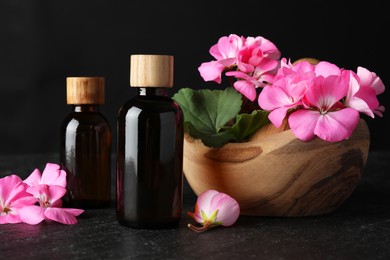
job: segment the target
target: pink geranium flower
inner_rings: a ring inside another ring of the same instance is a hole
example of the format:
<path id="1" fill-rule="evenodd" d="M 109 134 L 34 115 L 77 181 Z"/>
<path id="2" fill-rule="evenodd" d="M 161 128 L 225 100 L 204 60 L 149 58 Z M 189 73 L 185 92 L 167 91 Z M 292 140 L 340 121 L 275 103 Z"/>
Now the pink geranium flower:
<path id="1" fill-rule="evenodd" d="M 286 77 L 282 77 L 277 80 L 273 85 L 264 87 L 262 91 L 259 95 L 258 100 L 259 106 L 263 109 L 270 111 L 269 118 L 274 125 L 279 128 L 283 120 L 286 116 L 288 111 L 302 105 L 302 99 L 306 92 L 311 86 L 313 83 L 314 73 L 310 71 L 301 74 L 292 70 L 290 71 L 295 73 L 289 73 Z"/>
<path id="2" fill-rule="evenodd" d="M 24 207 L 19 211 L 21 220 L 26 223 L 35 225 L 45 220 L 51 220 L 66 224 L 73 224 L 77 223 L 76 217 L 85 211 L 84 210 L 67 208 L 61 208 L 62 204 L 61 198 L 66 194 L 66 173 L 58 164 L 52 163 L 47 163 L 42 174 L 36 168 L 24 182 L 30 186 L 26 191 L 35 197 L 38 201 L 40 205 L 33 205 Z"/>
<path id="3" fill-rule="evenodd" d="M 66 192 L 65 188 L 58 185 L 53 185 L 39 184 L 27 188 L 27 192 L 33 195 L 39 202 L 39 206 L 37 205 L 25 206 L 19 211 L 21 220 L 26 223 L 34 225 L 39 223 L 45 220 L 51 220 L 65 224 L 76 224 L 77 222 L 76 217 L 85 211 L 80 209 L 65 208 L 61 208 L 62 204 L 62 198 Z"/>
<path id="4" fill-rule="evenodd" d="M 11 175 L 0 179 L 0 224 L 11 223 L 17 223 L 21 222 L 19 211 L 24 207 L 28 205 L 33 205 L 37 200 L 30 194 L 26 192 L 27 185 L 16 175 Z"/>
<path id="5" fill-rule="evenodd" d="M 218 61 L 225 62 L 225 64 L 227 64 L 231 62 L 227 60 L 235 61 L 238 52 L 243 46 L 245 41 L 245 37 L 239 37 L 239 36 L 235 34 L 231 34 L 228 36 L 224 36 L 219 39 L 217 44 L 213 45 L 210 49 L 210 54 Z"/>
<path id="6" fill-rule="evenodd" d="M 353 134 L 360 119 L 360 113 L 373 117 L 378 116 L 382 117 L 386 107 L 380 104 L 377 96 L 385 91 L 385 86 L 379 77 L 374 73 L 363 67 L 358 67 L 356 72 L 342 68 L 330 62 L 307 58 L 303 58 L 293 63 L 286 58 L 281 58 L 281 53 L 274 43 L 261 36 L 244 38 L 234 34 L 220 38 L 210 49 L 210 54 L 216 59 L 211 61 L 202 63 L 198 70 L 205 81 L 214 81 L 221 84 L 223 72 L 229 81 L 229 85 L 241 94 L 242 102 L 238 116 L 262 110 L 269 112 L 268 118 L 273 125 L 279 128 L 286 119 L 288 122 L 288 126 L 299 139 L 306 141 L 312 140 L 316 136 L 326 141 L 333 142 L 341 141 L 348 138 Z M 249 120 L 241 125 L 236 121 L 240 118 L 236 116 L 221 128 L 221 132 L 230 132 L 233 128 L 235 133 L 242 131 L 244 138 L 235 138 L 222 142 L 241 141 L 251 136 L 251 132 L 246 135 L 244 130 L 253 125 L 253 121 Z M 255 130 L 261 127 L 259 123 Z"/>
<path id="7" fill-rule="evenodd" d="M 220 84 L 222 80 L 222 72 L 227 71 L 225 76 L 233 77 L 237 81 L 232 85 L 236 90 L 250 100 L 254 101 L 257 94 L 255 89 L 272 83 L 275 74 L 279 66 L 280 52 L 272 42 L 265 38 L 260 36 L 256 37 L 240 37 L 234 34 L 220 38 L 217 44 L 213 45 L 210 49 L 210 53 L 216 60 L 202 63 L 198 69 L 202 77 L 206 81 L 214 81 Z"/>
<path id="8" fill-rule="evenodd" d="M 194 219 L 198 223 L 202 224 L 202 227 L 196 227 L 191 224 L 187 224 L 189 228 L 197 232 L 202 232 L 211 228 L 222 225 L 223 226 L 230 226 L 234 224 L 238 218 L 240 213 L 240 209 L 239 205 L 235 199 L 224 193 L 219 192 L 215 190 L 209 190 L 204 192 L 199 195 L 196 203 L 194 212 L 188 212 L 187 214 Z"/>
<path id="9" fill-rule="evenodd" d="M 359 112 L 354 109 L 344 107 L 340 100 L 346 96 L 349 86 L 348 80 L 342 76 L 331 75 L 327 77 L 319 76 L 314 79 L 313 86 L 307 90 L 303 101 L 308 109 L 303 109 L 293 112 L 288 119 L 289 125 L 294 134 L 301 140 L 308 141 L 317 136 L 326 141 L 335 142 L 343 140 L 349 137 L 355 129 L 360 119 Z"/>
<path id="10" fill-rule="evenodd" d="M 258 104 L 262 109 L 270 111 L 269 118 L 272 123 L 278 128 L 279 128 L 287 114 L 287 112 L 296 108 L 302 104 L 302 99 L 307 90 L 312 86 L 314 77 L 315 77 L 314 66 L 307 62 L 300 62 L 294 65 L 290 63 L 286 63 L 286 59 L 282 59 L 281 67 L 275 77 L 275 82 L 271 85 L 264 87 L 258 97 Z"/>
<path id="11" fill-rule="evenodd" d="M 273 85 L 265 86 L 259 95 L 258 102 L 261 108 L 270 112 L 269 119 L 276 127 L 280 127 L 284 118 L 288 117 L 289 125 L 295 135 L 301 140 L 308 141 L 317 136 L 324 140 L 335 142 L 350 138 L 360 118 L 359 111 L 374 118 L 374 113 L 381 116 L 384 110 L 384 106 L 380 106 L 376 94 L 384 92 L 384 85 L 376 75 L 359 66 L 357 74 L 349 70 L 341 69 L 336 65 L 326 61 L 321 61 L 316 66 L 304 61 L 292 64 L 283 58 L 279 69 L 275 76 Z"/>
<path id="12" fill-rule="evenodd" d="M 259 36 L 255 38 L 253 37 L 248 37 L 245 39 L 245 43 L 243 47 L 238 51 L 237 56 L 237 66 L 239 70 L 245 73 L 250 73 L 254 71 L 256 67 L 262 68 L 262 71 L 269 71 L 275 69 L 279 64 L 278 60 L 280 57 L 280 53 L 276 46 L 270 41 L 263 37 Z"/>
<path id="13" fill-rule="evenodd" d="M 235 65 L 237 62 L 237 55 L 238 51 L 242 48 L 245 39 L 234 34 L 230 34 L 232 35 L 222 37 L 219 39 L 217 44 L 213 45 L 210 49 L 210 54 L 217 60 L 202 63 L 198 69 L 201 75 L 205 81 L 214 81 L 221 84 L 221 75 L 224 69 L 231 66 Z"/>
<path id="14" fill-rule="evenodd" d="M 16 223 L 23 222 L 34 225 L 46 220 L 56 221 L 65 224 L 73 224 L 77 223 L 76 217 L 85 211 L 81 209 L 62 208 L 62 198 L 66 192 L 66 172 L 62 170 L 59 165 L 52 163 L 47 163 L 42 175 L 38 169 L 35 169 L 26 180 L 22 181 L 17 175 L 8 176 L 0 179 L 0 224 L 9 223 Z M 34 204 L 39 203 L 39 205 Z"/>
<path id="15" fill-rule="evenodd" d="M 384 92 L 385 88 L 384 84 L 378 76 L 374 73 L 362 67 L 358 67 L 357 74 L 351 71 L 350 72 L 350 88 L 345 101 L 346 106 L 353 108 L 362 113 L 374 118 L 376 114 L 382 117 L 385 110 L 384 106 L 381 106 L 376 96 Z"/>

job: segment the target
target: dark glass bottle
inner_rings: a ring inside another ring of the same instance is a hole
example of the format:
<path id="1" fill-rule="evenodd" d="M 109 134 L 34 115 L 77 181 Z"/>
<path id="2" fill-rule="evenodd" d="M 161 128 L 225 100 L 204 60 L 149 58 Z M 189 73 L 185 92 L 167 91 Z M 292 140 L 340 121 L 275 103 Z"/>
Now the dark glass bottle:
<path id="1" fill-rule="evenodd" d="M 182 213 L 183 165 L 183 114 L 178 104 L 168 97 L 166 87 L 172 87 L 173 69 L 173 57 L 162 55 L 131 55 L 131 87 L 137 87 L 137 95 L 122 106 L 118 114 L 117 177 L 117 220 L 122 225 L 137 228 L 171 228 L 177 226 L 181 218 Z"/>
<path id="2" fill-rule="evenodd" d="M 104 103 L 104 78 L 96 77 L 67 77 L 67 103 L 72 105 L 72 110 L 69 115 L 65 118 L 61 127 L 61 148 L 60 157 L 61 165 L 67 173 L 67 194 L 64 200 L 65 205 L 69 206 L 85 208 L 98 208 L 111 206 L 111 131 L 109 123 L 99 110 L 99 106 Z"/>

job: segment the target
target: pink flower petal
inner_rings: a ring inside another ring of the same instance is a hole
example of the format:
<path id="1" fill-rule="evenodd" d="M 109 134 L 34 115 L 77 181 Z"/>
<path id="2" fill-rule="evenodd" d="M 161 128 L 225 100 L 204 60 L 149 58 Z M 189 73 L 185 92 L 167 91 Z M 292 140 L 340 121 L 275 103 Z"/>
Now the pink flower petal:
<path id="1" fill-rule="evenodd" d="M 331 142 L 336 142 L 341 141 L 350 137 L 355 129 L 360 119 L 359 112 L 353 109 L 349 108 L 345 108 L 334 112 L 330 112 L 320 116 L 314 131 L 315 134 L 322 139 Z"/>
<path id="2" fill-rule="evenodd" d="M 236 61 L 236 59 L 234 58 L 226 58 L 228 59 L 220 60 L 217 62 L 220 63 L 222 66 L 223 64 L 224 69 L 233 65 L 235 65 Z"/>
<path id="3" fill-rule="evenodd" d="M 373 83 L 374 77 L 371 72 L 365 69 L 360 68 L 360 74 L 364 74 L 367 78 L 361 78 L 356 74 L 350 71 L 350 81 L 349 90 L 347 96 L 345 100 L 345 106 L 352 108 L 373 118 L 374 118 L 379 106 L 379 101 L 377 97 L 377 93 L 375 88 L 369 85 Z M 380 111 L 379 113 L 380 117 L 381 115 Z"/>
<path id="4" fill-rule="evenodd" d="M 84 212 L 85 211 L 80 209 L 76 209 L 60 208 L 51 207 L 46 209 L 45 214 L 46 218 L 63 224 L 75 224 L 78 222 L 76 218 L 76 216 L 77 216 Z"/>
<path id="5" fill-rule="evenodd" d="M 235 34 L 231 34 L 228 36 L 224 36 L 219 39 L 217 44 L 213 45 L 210 49 L 210 53 L 217 61 L 222 60 L 228 58 L 235 58 L 237 55 L 238 50 L 242 48 L 244 39 Z"/>
<path id="6" fill-rule="evenodd" d="M 44 170 L 42 174 L 41 183 L 41 184 L 54 185 L 58 185 L 64 187 L 66 187 L 66 173 L 63 169 L 62 171 L 60 167 L 58 164 L 51 163 L 47 163 Z"/>
<path id="7" fill-rule="evenodd" d="M 376 110 L 372 111 L 377 115 L 381 117 L 383 117 L 383 113 L 385 112 L 385 107 L 381 105 L 382 106 L 380 106 L 374 109 Z"/>
<path id="8" fill-rule="evenodd" d="M 0 179 L 0 202 L 7 204 L 11 203 L 10 202 L 19 198 L 25 189 L 25 187 L 23 184 L 22 180 L 16 175 L 9 175 L 11 176 L 7 176 Z"/>
<path id="9" fill-rule="evenodd" d="M 13 224 L 22 222 L 18 213 L 18 210 L 16 209 L 14 209 L 12 210 L 6 214 L 0 214 L 0 224 Z"/>
<path id="10" fill-rule="evenodd" d="M 268 85 L 273 83 L 274 81 L 274 75 L 269 73 L 267 73 L 260 75 L 260 77 L 258 78 L 258 82 L 257 87 L 261 87 L 268 86 Z"/>
<path id="11" fill-rule="evenodd" d="M 347 100 L 358 92 L 360 88 L 359 82 L 359 78 L 357 74 L 350 70 L 346 70 L 341 74 L 345 75 L 345 77 L 349 79 L 349 88 L 347 94 Z"/>
<path id="12" fill-rule="evenodd" d="M 28 178 L 23 181 L 30 186 L 36 185 L 40 184 L 41 178 L 42 178 L 41 173 L 39 170 L 40 169 L 35 169 L 28 177 Z"/>
<path id="13" fill-rule="evenodd" d="M 359 77 L 361 86 L 368 86 L 374 89 L 376 94 L 377 95 L 381 94 L 385 91 L 385 87 L 382 81 L 374 72 L 370 72 L 370 71 L 363 67 L 358 67 L 357 70 L 357 74 Z"/>
<path id="14" fill-rule="evenodd" d="M 264 58 L 256 67 L 256 72 L 254 73 L 259 73 L 260 70 L 262 73 L 271 71 L 278 67 L 279 63 L 278 61 L 272 59 L 266 58 Z"/>
<path id="15" fill-rule="evenodd" d="M 339 76 L 341 73 L 341 71 L 339 67 L 334 64 L 331 63 L 326 61 L 320 61 L 315 67 L 315 72 L 316 76 L 320 76 L 327 77 L 331 75 L 334 75 Z"/>
<path id="16" fill-rule="evenodd" d="M 306 92 L 305 96 L 308 102 L 314 106 L 321 109 L 329 109 L 340 100 L 346 96 L 349 88 L 349 83 L 345 77 L 337 76 L 329 76 L 325 78 L 321 76 L 314 78 L 313 84 Z"/>
<path id="17" fill-rule="evenodd" d="M 39 206 L 31 205 L 33 206 L 26 206 L 19 210 L 20 217 L 22 221 L 28 224 L 35 225 L 41 222 L 45 219 L 45 210 L 47 209 Z"/>
<path id="18" fill-rule="evenodd" d="M 200 211 L 203 210 L 207 215 L 211 215 L 215 209 L 216 208 L 211 208 L 211 202 L 214 196 L 219 193 L 218 191 L 214 190 L 207 190 L 199 195 L 197 201 L 198 207 Z"/>
<path id="19" fill-rule="evenodd" d="M 206 62 L 202 63 L 198 70 L 200 73 L 200 74 L 205 81 L 214 81 L 218 83 L 221 83 L 222 80 L 221 75 L 222 72 L 225 67 L 224 66 L 224 65 L 217 61 L 209 61 L 211 62 Z"/>
<path id="20" fill-rule="evenodd" d="M 300 74 L 304 74 L 308 72 L 310 72 L 310 73 L 315 71 L 315 65 L 314 65 L 307 61 L 301 61 L 293 65 L 293 69 Z"/>
<path id="21" fill-rule="evenodd" d="M 256 36 L 258 37 L 247 37 L 245 40 L 245 44 L 248 45 L 252 45 L 254 44 L 260 47 L 265 56 L 272 59 L 279 59 L 281 54 L 280 52 L 274 43 L 267 39 L 261 36 Z"/>
<path id="22" fill-rule="evenodd" d="M 241 71 L 249 74 L 254 71 L 254 66 L 250 64 L 248 64 L 241 62 L 237 62 L 238 69 Z"/>
<path id="23" fill-rule="evenodd" d="M 22 195 L 16 200 L 12 201 L 11 205 L 15 208 L 21 208 L 27 205 L 32 205 L 39 201 L 33 196 L 24 191 Z"/>
<path id="24" fill-rule="evenodd" d="M 32 197 L 30 194 L 26 193 L 25 189 L 27 185 L 21 180 L 21 178 L 14 174 L 12 175 L 0 178 L 0 224 L 11 223 L 17 223 L 21 222 L 18 210 L 26 205 L 30 205 L 35 202 L 35 199 L 31 199 Z"/>
<path id="25" fill-rule="evenodd" d="M 237 65 L 240 71 L 247 73 L 250 73 L 254 71 L 254 67 L 259 65 L 259 64 L 262 60 L 264 58 L 263 53 L 261 49 L 258 44 L 254 44 L 252 45 L 247 45 L 240 49 L 237 55 Z"/>
<path id="26" fill-rule="evenodd" d="M 254 101 L 256 97 L 256 91 L 255 87 L 252 82 L 244 80 L 238 80 L 233 85 L 236 90 L 242 94 L 247 98 L 252 101 Z"/>
<path id="27" fill-rule="evenodd" d="M 262 52 L 260 48 L 255 48 L 253 51 L 251 56 L 249 57 L 248 62 L 248 63 L 254 65 L 252 66 L 257 66 L 264 58 Z"/>
<path id="28" fill-rule="evenodd" d="M 313 139 L 315 137 L 314 130 L 316 126 L 318 119 L 320 115 L 317 111 L 307 110 L 300 110 L 293 112 L 289 117 L 288 122 L 291 129 L 295 136 L 301 140 L 305 141 L 309 141 Z"/>
<path id="29" fill-rule="evenodd" d="M 35 197 L 38 198 L 42 195 L 40 194 L 49 194 L 48 185 L 44 184 L 38 184 L 40 185 L 35 185 L 27 188 L 26 191 L 31 194 Z"/>
<path id="30" fill-rule="evenodd" d="M 361 87 L 355 96 L 363 100 L 367 104 L 369 108 L 373 110 L 379 106 L 379 102 L 378 100 L 374 89 L 370 87 Z M 354 108 L 353 106 L 352 108 Z"/>
<path id="31" fill-rule="evenodd" d="M 374 114 L 376 114 L 378 116 L 383 117 L 383 113 L 385 112 L 385 107 L 382 105 L 379 106 L 373 110 L 372 110 Z"/>
<path id="32" fill-rule="evenodd" d="M 288 93 L 285 92 L 283 88 L 275 85 L 276 86 L 265 86 L 260 93 L 258 99 L 258 103 L 261 108 L 265 110 L 271 111 L 275 109 L 286 105 L 291 103 L 291 100 L 288 94 Z M 284 79 L 282 79 L 282 81 L 287 81 Z"/>
<path id="33" fill-rule="evenodd" d="M 59 200 L 64 196 L 66 192 L 66 188 L 62 187 L 58 185 L 49 185 L 50 199 L 51 199 L 52 207 L 54 203 Z"/>
<path id="34" fill-rule="evenodd" d="M 6 206 L 12 208 L 20 208 L 26 205 L 31 205 L 35 203 L 36 199 L 32 196 L 26 192 L 27 185 L 21 179 L 21 178 L 16 175 L 11 175 L 0 179 L 0 211 L 2 206 Z"/>
<path id="35" fill-rule="evenodd" d="M 240 213 L 240 209 L 239 205 L 235 199 L 224 193 L 219 193 L 214 196 L 213 197 L 211 201 L 211 208 L 218 209 L 218 213 L 215 222 L 220 222 L 224 226 L 230 226 L 235 223 L 238 218 Z"/>
<path id="36" fill-rule="evenodd" d="M 291 107 L 281 107 L 272 111 L 268 116 L 269 119 L 274 126 L 278 128 L 280 127 L 283 121 L 286 116 L 287 112 L 290 108 Z"/>
<path id="37" fill-rule="evenodd" d="M 351 108 L 352 108 L 373 118 L 375 117 L 374 114 L 370 108 L 365 101 L 360 98 L 356 97 L 353 97 L 349 99 L 347 104 L 346 105 Z"/>

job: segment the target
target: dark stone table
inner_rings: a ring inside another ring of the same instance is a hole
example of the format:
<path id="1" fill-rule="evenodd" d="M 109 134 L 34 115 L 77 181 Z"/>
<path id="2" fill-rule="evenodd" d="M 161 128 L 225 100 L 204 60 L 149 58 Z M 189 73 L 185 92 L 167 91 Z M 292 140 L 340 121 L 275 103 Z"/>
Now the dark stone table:
<path id="1" fill-rule="evenodd" d="M 126 228 L 117 224 L 114 208 L 88 210 L 78 217 L 79 223 L 69 226 L 54 222 L 44 222 L 38 225 L 18 224 L 8 224 L 0 225 L 0 259 L 149 259 L 390 259 L 390 151 L 371 151 L 363 178 L 349 199 L 338 209 L 332 213 L 323 216 L 291 218 L 277 217 L 251 217 L 241 216 L 232 227 L 218 227 L 203 233 L 194 233 L 186 225 L 195 222 L 186 215 L 186 211 L 192 211 L 197 198 L 185 181 L 184 187 L 184 207 L 183 216 L 178 228 L 163 230 L 146 230 Z M 0 177 L 15 173 L 25 179 L 36 167 L 42 171 L 47 162 L 58 162 L 57 155 L 0 155 Z"/>

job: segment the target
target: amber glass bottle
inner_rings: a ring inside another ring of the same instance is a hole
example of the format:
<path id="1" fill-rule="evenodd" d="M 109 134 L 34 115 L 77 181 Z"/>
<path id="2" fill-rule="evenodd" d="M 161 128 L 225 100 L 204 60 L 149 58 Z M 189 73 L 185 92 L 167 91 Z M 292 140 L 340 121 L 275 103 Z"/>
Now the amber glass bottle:
<path id="1" fill-rule="evenodd" d="M 168 97 L 166 89 L 173 86 L 173 56 L 165 55 L 131 55 L 130 82 L 131 87 L 137 88 L 136 96 L 123 105 L 119 111 L 117 128 L 118 132 L 117 155 L 117 220 L 122 225 L 137 228 L 171 228 L 177 226 L 181 218 L 182 211 L 183 167 L 183 114 L 178 104 Z"/>
<path id="2" fill-rule="evenodd" d="M 110 206 L 111 200 L 111 191 L 110 187 L 111 175 L 111 130 L 108 122 L 99 110 L 99 106 L 104 103 L 104 87 L 105 80 L 101 77 L 67 77 L 67 104 L 72 105 L 72 110 L 69 115 L 65 118 L 61 127 L 61 146 L 60 159 L 62 167 L 67 171 L 67 194 L 65 197 L 65 205 L 86 208 L 98 208 Z"/>

